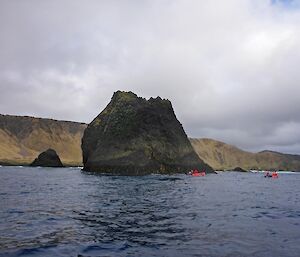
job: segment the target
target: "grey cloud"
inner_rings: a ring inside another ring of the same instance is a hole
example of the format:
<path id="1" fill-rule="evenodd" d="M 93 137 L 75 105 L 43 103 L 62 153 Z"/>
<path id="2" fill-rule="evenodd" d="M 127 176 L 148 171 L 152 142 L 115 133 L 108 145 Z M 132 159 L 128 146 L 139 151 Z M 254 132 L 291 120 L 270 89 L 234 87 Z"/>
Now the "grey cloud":
<path id="1" fill-rule="evenodd" d="M 169 1 L 72 1 L 2 0 L 0 4 L 0 112 L 4 113 L 32 115 L 89 122 L 106 106 L 115 90 L 131 90 L 142 96 L 147 97 L 159 95 L 172 101 L 177 116 L 184 126 L 188 135 L 195 137 L 212 137 L 252 151 L 267 149 L 300 153 L 300 117 L 298 105 L 300 98 L 300 76 L 298 69 L 300 62 L 300 12 L 295 1 L 290 6 L 268 0 L 188 1 L 179 0 Z"/>

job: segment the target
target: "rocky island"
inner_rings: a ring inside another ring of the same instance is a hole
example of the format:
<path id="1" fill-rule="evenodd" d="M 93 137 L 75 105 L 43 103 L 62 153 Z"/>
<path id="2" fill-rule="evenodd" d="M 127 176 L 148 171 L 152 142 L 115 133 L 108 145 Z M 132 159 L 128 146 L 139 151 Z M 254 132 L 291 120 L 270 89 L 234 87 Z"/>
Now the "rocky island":
<path id="1" fill-rule="evenodd" d="M 162 99 L 159 97 L 147 100 L 138 96 L 131 92 L 126 92 L 116 91 L 107 107 L 87 126 L 82 139 L 82 146 L 84 170 L 88 171 L 124 175 L 142 175 L 152 173 L 170 174 L 173 173 L 184 173 L 192 169 L 204 170 L 207 172 L 213 172 L 212 168 L 203 162 L 195 152 L 182 126 L 176 117 L 170 101 Z"/>
<path id="2" fill-rule="evenodd" d="M 49 149 L 39 154 L 39 155 L 31 164 L 30 166 L 34 166 L 49 167 L 63 167 L 63 165 L 60 159 L 55 150 L 51 149 Z"/>

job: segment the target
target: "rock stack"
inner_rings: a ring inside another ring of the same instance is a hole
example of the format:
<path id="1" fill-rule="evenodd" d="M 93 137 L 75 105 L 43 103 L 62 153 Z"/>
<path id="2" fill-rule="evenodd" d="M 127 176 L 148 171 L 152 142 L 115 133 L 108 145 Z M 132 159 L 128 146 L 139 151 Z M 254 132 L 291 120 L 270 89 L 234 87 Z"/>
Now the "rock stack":
<path id="1" fill-rule="evenodd" d="M 169 174 L 176 173 L 185 173 L 192 169 L 204 170 L 207 172 L 213 172 L 212 168 L 203 162 L 195 152 L 182 126 L 175 115 L 170 101 L 162 99 L 159 97 L 147 100 L 138 96 L 131 92 L 123 92 L 119 91 L 115 92 L 110 102 L 104 110 L 89 124 L 84 133 L 82 141 L 83 161 L 85 171 L 97 172 L 122 175 L 141 175 L 153 173 Z"/>

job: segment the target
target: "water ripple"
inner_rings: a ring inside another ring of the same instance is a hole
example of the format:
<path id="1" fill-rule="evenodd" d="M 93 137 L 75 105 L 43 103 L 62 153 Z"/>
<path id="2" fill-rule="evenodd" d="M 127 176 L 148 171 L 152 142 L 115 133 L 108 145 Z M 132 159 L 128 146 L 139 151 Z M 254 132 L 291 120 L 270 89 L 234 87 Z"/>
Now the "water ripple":
<path id="1" fill-rule="evenodd" d="M 300 176 L 281 174 L 278 180 L 266 180 L 259 174 L 226 173 L 198 178 L 183 175 L 167 176 L 155 175 L 136 177 L 103 176 L 94 174 L 83 173 L 78 169 L 45 169 L 0 167 L 0 256 L 116 256 L 261 256 L 299 256 L 300 248 L 299 240 L 300 236 L 300 194 L 298 190 Z"/>

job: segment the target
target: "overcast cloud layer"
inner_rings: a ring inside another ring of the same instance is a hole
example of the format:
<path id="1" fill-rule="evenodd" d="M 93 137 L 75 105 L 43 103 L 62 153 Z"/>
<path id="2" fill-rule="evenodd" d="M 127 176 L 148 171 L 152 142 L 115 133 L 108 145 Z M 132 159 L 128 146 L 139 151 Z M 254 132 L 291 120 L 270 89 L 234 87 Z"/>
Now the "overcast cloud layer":
<path id="1" fill-rule="evenodd" d="M 8 114 L 27 115 L 77 121 L 90 122 L 108 103 L 115 90 L 130 90 L 143 97 L 160 96 L 171 100 L 177 116 L 190 137 L 209 137 L 227 142 L 246 150 L 255 151 L 267 149 L 291 153 L 300 153 L 300 70 L 300 1 L 242 0 L 213 0 L 205 1 L 173 0 L 126 1 L 26 0 L 0 0 L 0 113 Z"/>

